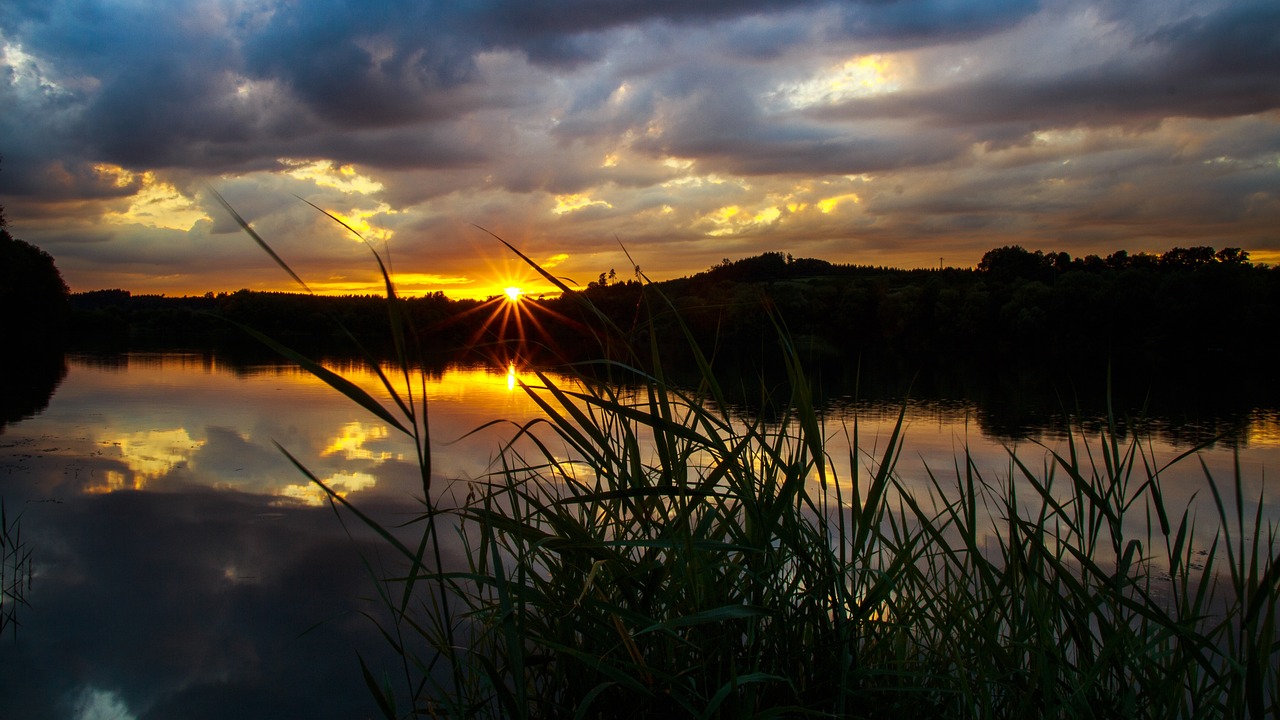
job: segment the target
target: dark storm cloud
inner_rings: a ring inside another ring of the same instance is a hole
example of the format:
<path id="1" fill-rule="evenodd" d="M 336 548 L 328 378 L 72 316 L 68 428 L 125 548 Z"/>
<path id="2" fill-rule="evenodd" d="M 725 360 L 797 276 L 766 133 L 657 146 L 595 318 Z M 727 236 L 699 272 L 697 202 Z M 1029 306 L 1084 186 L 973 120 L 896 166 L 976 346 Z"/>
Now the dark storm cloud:
<path id="1" fill-rule="evenodd" d="M 939 126 L 984 126 L 983 134 L 990 139 L 1023 134 L 1036 129 L 1154 122 L 1167 117 L 1222 118 L 1263 112 L 1280 107 L 1280 17 L 1280 6 L 1269 3 L 1225 8 L 1216 13 L 1158 29 L 1142 38 L 1140 49 L 1152 53 L 1145 61 L 1115 60 L 1038 77 L 995 77 L 951 84 L 941 88 L 851 100 L 839 106 L 815 110 L 812 115 L 829 120 L 920 119 Z"/>
<path id="2" fill-rule="evenodd" d="M 1102 67 L 1048 80 L 993 80 L 898 96 L 853 100 L 839 107 L 814 110 L 813 117 L 830 120 L 853 120 L 920 119 L 934 125 L 984 127 L 983 136 L 997 138 L 1006 135 L 1011 127 L 1017 135 L 1039 129 L 1084 126 L 1098 127 L 1130 123 L 1148 123 L 1172 116 L 1219 118 L 1258 113 L 1280 107 L 1280 87 L 1274 80 L 1252 82 L 1232 80 L 1226 83 L 1199 82 L 1174 73 L 1134 73 L 1123 67 Z"/>
<path id="3" fill-rule="evenodd" d="M 972 37 L 1009 27 L 1036 12 L 1041 7 L 1041 0 L 988 0 L 981 2 L 956 2 L 952 0 L 868 0 L 867 2 L 845 3 L 842 9 L 842 22 L 838 28 L 840 34 L 877 44 L 900 44 L 904 41 L 929 42 L 945 39 L 953 40 Z"/>
<path id="4" fill-rule="evenodd" d="M 689 2 L 681 0 L 562 0 L 555 2 L 527 2 L 520 0 L 496 0 L 488 3 L 479 3 L 476 18 L 481 26 L 493 29 L 518 44 L 521 38 L 530 35 L 571 35 L 654 21 L 685 24 L 746 16 L 779 14 L 822 3 L 805 0 L 709 0 L 705 2 Z"/>
<path id="5" fill-rule="evenodd" d="M 1271 2 L 1255 2 L 1231 5 L 1207 16 L 1197 16 L 1163 28 L 1152 35 L 1151 41 L 1170 46 L 1170 62 L 1175 68 L 1196 76 L 1215 78 L 1235 77 L 1245 80 L 1275 80 L 1280 72 L 1280 6 Z"/>
<path id="6" fill-rule="evenodd" d="M 855 33 L 930 36 L 1003 26 L 1035 6 L 1027 3 L 982 4 L 979 10 L 933 8 L 931 2 L 803 3 L 770 1 L 697 3 L 673 2 L 588 2 L 534 3 L 499 1 L 465 4 L 434 2 L 317 0 L 256 7 L 177 3 L 125 10 L 95 3 L 12 4 L 2 15 L 5 37 L 50 63 L 49 72 L 64 80 L 92 79 L 81 87 L 69 82 L 58 99 L 64 114 L 75 118 L 60 129 L 5 127 L 9 158 L 7 168 L 17 177 L 49 171 L 38 160 L 58 158 L 67 167 L 106 161 L 132 168 L 186 167 L 247 171 L 285 154 L 339 152 L 351 146 L 350 160 L 385 167 L 437 167 L 481 159 L 475 149 L 449 152 L 438 143 L 399 143 L 403 152 L 382 152 L 379 140 L 351 139 L 350 132 L 409 126 L 429 136 L 478 110 L 531 102 L 484 75 L 476 57 L 488 50 L 516 51 L 533 63 L 564 69 L 598 61 L 613 49 L 609 31 L 648 23 L 679 27 L 739 20 L 740 56 L 773 57 L 804 34 L 782 20 L 810 8 L 835 7 Z M 35 192 L 38 181 L 11 177 Z M 10 102 L 19 111 L 32 103 Z"/>
<path id="7" fill-rule="evenodd" d="M 181 166 L 190 162 L 193 146 L 198 161 L 200 147 L 215 146 L 225 149 L 227 159 L 235 160 L 237 146 L 242 146 L 260 132 L 271 133 L 270 128 L 261 128 L 262 119 L 225 106 L 225 99 L 235 91 L 225 79 L 208 73 L 202 68 L 174 64 L 156 59 L 136 64 L 109 83 L 85 111 L 101 160 L 132 168 Z"/>
<path id="8" fill-rule="evenodd" d="M 429 121 L 455 118 L 475 108 L 451 92 L 476 80 L 475 54 L 485 47 L 481 39 L 458 31 L 462 23 L 452 6 L 441 3 L 373 3 L 338 1 L 286 5 L 277 10 L 268 25 L 245 42 L 245 69 L 252 77 L 280 79 L 305 105 L 323 119 L 344 128 L 398 125 L 413 121 Z"/>
<path id="9" fill-rule="evenodd" d="M 78 123 L 78 101 L 69 93 L 32 82 L 29 92 L 22 92 L 23 79 L 19 71 L 35 69 L 4 67 L 0 72 L 0 106 L 5 109 L 0 115 L 0 152 L 3 156 L 3 165 L 0 169 L 0 189 L 7 193 L 20 195 L 37 194 L 46 197 L 106 197 L 130 194 L 134 190 L 104 185 L 81 159 L 91 154 L 90 146 L 75 135 L 73 129 Z"/>
<path id="10" fill-rule="evenodd" d="M 479 164 L 490 157 L 483 143 L 467 137 L 464 132 L 451 128 L 432 130 L 392 128 L 369 131 L 357 134 L 344 134 L 327 136 L 297 145 L 297 155 L 304 157 L 318 156 L 331 158 L 341 163 L 359 163 L 387 169 L 400 169 L 429 167 L 441 169 Z"/>
<path id="11" fill-rule="evenodd" d="M 172 3 L 141 12 L 109 11 L 104 5 L 72 9 L 62 4 L 20 19 L 14 9 L 7 12 L 3 36 L 40 60 L 25 97 L 16 97 L 18 82 L 4 83 L 6 105 L 26 114 L 22 122 L 5 121 L 4 150 L 12 184 L 40 190 L 39 174 L 49 174 L 49 162 L 58 162 L 73 174 L 98 161 L 134 168 L 193 167 L 243 171 L 261 169 L 279 156 L 304 152 L 322 156 L 348 149 L 361 162 L 424 166 L 458 163 L 463 154 L 456 142 L 431 140 L 440 133 L 430 125 L 463 116 L 479 107 L 508 101 L 465 91 L 475 81 L 474 54 L 482 48 L 477 40 L 456 41 L 447 16 L 442 26 L 417 3 L 401 8 L 352 3 L 280 7 L 267 23 L 248 14 L 221 25 L 210 6 Z M 416 138 L 394 138 L 397 150 L 379 149 L 389 141 L 379 128 L 426 123 Z M 350 138 L 344 133 L 355 128 L 372 128 L 373 138 Z"/>
<path id="12" fill-rule="evenodd" d="M 770 115 L 763 110 L 759 102 L 735 76 L 741 71 L 726 69 L 692 93 L 666 101 L 668 120 L 660 136 L 636 142 L 636 147 L 657 156 L 667 155 L 698 159 L 701 172 L 717 171 L 746 175 L 792 174 L 833 175 L 866 173 L 940 162 L 954 157 L 968 149 L 963 137 L 947 133 L 909 129 L 872 132 L 868 130 L 841 128 L 806 121 L 798 114 Z"/>
<path id="13" fill-rule="evenodd" d="M 785 23 L 784 16 L 813 10 L 834 12 L 842 22 L 827 32 L 863 38 L 906 38 L 929 39 L 970 35 L 1006 27 L 1036 11 L 1040 0 L 1005 0 L 977 3 L 957 3 L 951 0 L 847 0 L 842 2 L 795 0 L 722 0 L 711 2 L 624 0 L 571 0 L 559 2 L 523 2 L 519 0 L 501 0 L 487 4 L 475 14 L 481 29 L 508 45 L 525 50 L 536 59 L 537 53 L 527 48 L 544 46 L 550 38 L 576 39 L 587 33 L 599 32 L 627 25 L 662 23 L 676 26 L 705 25 L 722 21 L 745 22 L 747 26 L 731 31 L 731 37 L 745 41 L 743 56 L 775 57 L 782 41 L 799 39 L 803 33 Z M 782 32 L 774 36 L 778 22 L 784 23 Z"/>
<path id="14" fill-rule="evenodd" d="M 687 122 L 673 129 L 667 141 L 661 144 L 661 151 L 679 156 L 699 158 L 707 169 L 747 175 L 794 174 L 834 175 L 867 173 L 940 162 L 964 152 L 967 147 L 962 141 L 947 134 L 931 133 L 904 133 L 896 138 L 886 134 L 858 136 L 820 128 L 778 127 L 761 122 L 745 124 L 741 115 L 723 115 L 717 112 L 700 115 L 694 112 L 687 116 Z M 740 131 L 723 134 L 716 133 L 717 127 L 734 127 Z M 725 125 L 716 125 L 716 120 L 724 121 Z"/>
<path id="15" fill-rule="evenodd" d="M 34 69 L 43 75 L 45 102 L 57 97 L 66 117 L 57 129 L 56 139 L 73 146 L 64 161 L 114 162 L 128 166 L 163 166 L 183 164 L 189 143 L 234 143 L 248 137 L 262 117 L 224 104 L 231 89 L 227 72 L 234 64 L 233 46 L 225 37 L 201 26 L 189 7 L 173 4 L 143 12 L 143 8 L 120 12 L 96 5 L 73 7 L 57 3 L 44 16 L 5 25 L 6 39 L 20 41 L 24 51 L 42 59 Z"/>

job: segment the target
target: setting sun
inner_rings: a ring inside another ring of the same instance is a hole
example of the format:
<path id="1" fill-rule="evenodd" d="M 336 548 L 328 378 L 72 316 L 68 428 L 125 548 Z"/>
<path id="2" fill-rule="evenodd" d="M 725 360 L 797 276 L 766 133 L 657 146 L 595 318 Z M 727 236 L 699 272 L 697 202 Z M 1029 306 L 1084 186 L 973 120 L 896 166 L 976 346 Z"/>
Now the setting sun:
<path id="1" fill-rule="evenodd" d="M 519 300 L 522 294 L 522 289 L 512 286 L 504 288 L 504 292 L 507 296 L 508 300 L 514 302 Z"/>

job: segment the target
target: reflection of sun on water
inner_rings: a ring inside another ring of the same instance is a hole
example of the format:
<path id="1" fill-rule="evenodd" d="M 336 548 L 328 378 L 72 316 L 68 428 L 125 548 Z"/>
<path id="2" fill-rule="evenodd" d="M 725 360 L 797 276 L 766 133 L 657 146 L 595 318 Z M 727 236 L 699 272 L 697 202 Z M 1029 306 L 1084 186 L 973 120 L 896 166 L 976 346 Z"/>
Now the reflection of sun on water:
<path id="1" fill-rule="evenodd" d="M 1247 441 L 1250 446 L 1259 447 L 1280 447 L 1280 414 L 1265 413 L 1260 411 L 1255 411 L 1250 419 L 1247 432 Z"/>

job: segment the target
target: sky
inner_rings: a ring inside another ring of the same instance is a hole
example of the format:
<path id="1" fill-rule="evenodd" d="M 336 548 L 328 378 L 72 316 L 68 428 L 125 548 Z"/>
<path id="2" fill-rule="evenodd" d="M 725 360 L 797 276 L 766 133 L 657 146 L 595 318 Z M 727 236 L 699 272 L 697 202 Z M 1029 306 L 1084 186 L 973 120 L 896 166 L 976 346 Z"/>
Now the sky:
<path id="1" fill-rule="evenodd" d="M 637 265 L 654 281 L 693 274 L 720 262 L 773 251 L 837 262 L 901 267 L 974 266 L 987 250 L 1006 245 L 1083 255 L 1204 245 L 1245 248 L 1256 262 L 1280 263 L 1280 4 L 1272 0 L 912 0 L 679 2 L 652 0 L 6 0 L 0 7 L 0 190 L 11 233 L 50 252 L 73 291 L 115 288 L 172 295 L 297 288 L 216 201 L 220 193 L 317 293 L 364 294 L 382 289 L 370 246 L 388 258 L 401 293 L 485 297 L 515 283 L 535 292 L 548 287 L 493 237 L 504 238 L 572 286 L 611 270 L 628 279 Z M 343 220 L 369 242 L 368 246 L 312 204 Z"/>

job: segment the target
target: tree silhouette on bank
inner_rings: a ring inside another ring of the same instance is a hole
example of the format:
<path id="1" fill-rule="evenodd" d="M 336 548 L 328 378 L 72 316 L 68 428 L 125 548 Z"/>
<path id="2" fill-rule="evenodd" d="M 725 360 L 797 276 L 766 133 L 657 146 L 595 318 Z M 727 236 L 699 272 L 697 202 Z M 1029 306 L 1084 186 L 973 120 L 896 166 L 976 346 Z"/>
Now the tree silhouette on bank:
<path id="1" fill-rule="evenodd" d="M 0 207 L 0 332 L 8 340 L 5 355 L 44 352 L 62 347 L 63 334 L 69 311 L 69 290 L 51 256 L 40 248 L 12 236 L 2 207 Z"/>
<path id="2" fill-rule="evenodd" d="M 70 310 L 69 291 L 51 256 L 35 246 L 11 236 L 3 210 L 0 206 L 0 337 L 5 338 L 0 354 L 0 434 L 8 423 L 36 414 L 43 409 L 66 374 L 66 366 L 62 351 L 65 329 Z"/>

